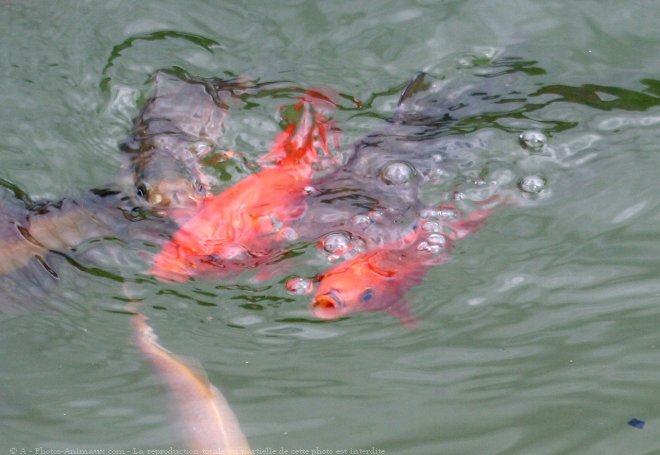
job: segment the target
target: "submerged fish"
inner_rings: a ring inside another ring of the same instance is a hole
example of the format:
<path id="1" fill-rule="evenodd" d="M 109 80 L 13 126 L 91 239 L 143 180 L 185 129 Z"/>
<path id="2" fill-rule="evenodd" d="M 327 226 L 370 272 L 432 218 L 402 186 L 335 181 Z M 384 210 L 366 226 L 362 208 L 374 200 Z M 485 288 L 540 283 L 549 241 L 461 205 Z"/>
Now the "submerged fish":
<path id="1" fill-rule="evenodd" d="M 131 137 L 121 144 L 122 150 L 130 154 L 130 161 L 136 196 L 147 204 L 156 207 L 192 207 L 208 194 L 209 183 L 199 163 L 200 158 L 214 150 L 222 128 L 223 120 L 226 114 L 226 107 L 220 99 L 217 84 L 209 80 L 187 77 L 181 78 L 159 70 L 153 77 L 153 93 L 134 122 Z"/>
<path id="2" fill-rule="evenodd" d="M 516 106 L 516 101 L 507 101 L 489 92 L 503 82 L 486 80 L 480 84 L 435 80 L 422 73 L 409 83 L 400 98 L 397 110 L 385 127 L 357 141 L 344 166 L 312 183 L 317 191 L 309 196 L 307 214 L 295 227 L 301 235 L 311 237 L 313 231 L 343 236 L 348 247 L 341 246 L 346 252 L 345 261 L 318 275 L 319 286 L 311 306 L 312 313 L 319 318 L 336 318 L 357 311 L 385 310 L 407 323 L 412 320 L 403 297 L 409 289 L 420 282 L 431 267 L 446 260 L 453 242 L 479 229 L 491 210 L 477 210 L 454 220 L 460 213 L 454 206 L 435 211 L 422 201 L 421 193 L 425 184 L 446 184 L 451 195 L 453 182 L 460 181 L 461 172 L 470 172 L 479 162 L 476 158 L 479 153 L 487 153 L 487 143 L 484 135 L 469 136 L 456 134 L 453 130 L 486 112 L 496 112 Z M 424 213 L 447 213 L 434 220 L 425 219 Z M 328 252 L 324 243 L 329 235 L 320 236 L 321 246 Z M 330 254 L 329 259 L 336 260 L 338 255 Z"/>
<path id="3" fill-rule="evenodd" d="M 74 267 L 94 274 L 102 267 L 103 275 L 121 281 L 126 269 L 132 269 L 133 274 L 142 269 L 145 246 L 160 244 L 176 229 L 176 225 L 170 220 L 140 209 L 131 197 L 113 189 L 99 189 L 81 193 L 55 201 L 34 201 L 17 187 L 0 179 L 0 318 L 23 313 L 27 310 L 48 308 L 58 304 L 48 295 L 57 286 L 62 269 Z"/>
<path id="4" fill-rule="evenodd" d="M 160 345 L 153 330 L 148 324 L 144 315 L 136 314 L 132 319 L 136 344 L 157 370 L 160 378 L 166 385 L 173 398 L 173 406 L 179 417 L 188 449 L 240 455 L 252 454 L 248 442 L 240 428 L 238 420 L 221 392 L 209 382 L 200 368 L 193 368 L 189 364 Z"/>
<path id="5" fill-rule="evenodd" d="M 296 234 L 290 227 L 293 221 L 303 216 L 306 210 L 306 189 L 312 179 L 315 164 L 321 156 L 329 154 L 328 135 L 333 133 L 330 122 L 313 107 L 314 101 L 309 97 L 305 97 L 294 106 L 300 118 L 278 135 L 271 150 L 259 160 L 263 162 L 274 161 L 274 164 L 265 164 L 262 170 L 243 179 L 218 195 L 210 196 L 204 200 L 201 209 L 178 230 L 155 258 L 150 273 L 162 279 L 183 281 L 194 275 L 210 273 L 217 277 L 237 273 L 247 268 L 262 264 L 275 256 L 285 242 L 294 239 Z"/>
<path id="6" fill-rule="evenodd" d="M 379 248 L 405 236 L 408 228 L 426 207 L 421 196 L 425 185 L 452 184 L 462 171 L 474 165 L 476 155 L 488 150 L 487 134 L 470 135 L 457 134 L 451 130 L 459 123 L 491 107 L 490 102 L 497 107 L 496 98 L 484 91 L 484 82 L 477 90 L 476 83 L 454 82 L 433 79 L 428 74 L 420 73 L 403 89 L 396 111 L 387 121 L 385 126 L 361 138 L 354 143 L 344 162 L 332 171 L 317 175 L 310 184 L 312 190 L 306 200 L 308 208 L 305 216 L 296 222 L 295 228 L 301 239 L 323 241 L 327 234 L 343 232 L 367 249 Z"/>
<path id="7" fill-rule="evenodd" d="M 415 324 L 404 297 L 410 288 L 420 283 L 430 268 L 447 260 L 453 242 L 479 230 L 491 213 L 490 208 L 471 212 L 465 218 L 443 221 L 429 221 L 438 225 L 442 224 L 442 233 L 435 229 L 428 230 L 424 223 L 417 223 L 407 236 L 388 245 L 366 251 L 318 275 L 319 284 L 310 307 L 312 314 L 320 319 L 335 319 L 354 312 L 383 310 L 398 318 L 405 324 Z M 452 206 L 451 213 L 457 213 Z"/>

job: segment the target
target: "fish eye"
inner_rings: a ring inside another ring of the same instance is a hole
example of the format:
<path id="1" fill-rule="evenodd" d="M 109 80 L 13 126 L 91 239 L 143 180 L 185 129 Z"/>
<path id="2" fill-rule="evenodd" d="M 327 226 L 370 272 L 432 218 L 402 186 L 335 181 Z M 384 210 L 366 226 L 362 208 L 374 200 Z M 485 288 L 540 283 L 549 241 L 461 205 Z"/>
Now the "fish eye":
<path id="1" fill-rule="evenodd" d="M 372 300 L 374 296 L 374 291 L 372 288 L 368 288 L 361 294 L 360 298 L 360 302 L 362 303 L 366 303 Z"/>
<path id="2" fill-rule="evenodd" d="M 137 196 L 143 199 L 146 199 L 147 195 L 147 189 L 145 184 L 143 183 L 139 183 L 136 188 L 136 192 Z"/>

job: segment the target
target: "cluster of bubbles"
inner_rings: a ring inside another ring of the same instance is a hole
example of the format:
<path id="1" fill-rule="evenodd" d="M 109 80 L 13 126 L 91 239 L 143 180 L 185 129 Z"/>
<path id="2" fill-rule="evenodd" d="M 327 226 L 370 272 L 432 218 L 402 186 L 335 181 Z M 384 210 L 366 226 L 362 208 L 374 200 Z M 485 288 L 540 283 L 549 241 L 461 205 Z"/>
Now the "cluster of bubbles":
<path id="1" fill-rule="evenodd" d="M 417 251 L 428 254 L 437 255 L 445 251 L 449 243 L 447 235 L 449 232 L 448 223 L 459 218 L 459 212 L 454 207 L 439 207 L 437 208 L 431 208 L 422 210 L 420 214 L 420 228 L 424 235 L 416 247 Z"/>
<path id="2" fill-rule="evenodd" d="M 506 162 L 495 170 L 486 178 L 481 178 L 479 172 L 474 170 L 475 160 L 466 167 L 464 180 L 474 187 L 465 191 L 454 191 L 450 196 L 451 202 L 443 206 L 423 208 L 410 228 L 410 237 L 401 238 L 400 248 L 410 248 L 433 261 L 437 261 L 449 248 L 453 234 L 451 225 L 469 211 L 474 205 L 493 197 L 498 197 L 498 188 L 513 185 L 526 197 L 538 195 L 546 190 L 547 180 L 543 175 L 533 172 L 516 179 L 516 174 L 520 175 L 513 165 L 507 167 Z M 348 259 L 367 249 L 366 243 L 360 236 L 348 231 L 327 232 L 318 242 L 318 250 L 329 263 Z M 419 179 L 427 181 L 429 176 L 425 173 L 420 174 L 413 163 L 408 161 L 398 160 L 388 162 L 381 167 L 377 175 L 381 182 L 389 186 L 401 186 L 414 183 Z M 547 137 L 539 130 L 526 130 L 518 136 L 519 145 L 532 157 L 542 153 L 547 148 Z M 349 225 L 355 227 L 357 232 L 366 231 L 374 226 L 389 222 L 379 210 L 366 213 L 359 213 L 352 216 Z M 286 281 L 285 288 L 288 293 L 294 295 L 303 295 L 312 292 L 315 280 L 294 276 Z M 444 171 L 442 154 L 436 163 L 439 170 Z M 317 189 L 310 187 L 305 190 L 309 195 L 315 193 Z M 474 172 L 474 177 L 469 177 L 469 172 Z M 410 244 L 412 238 L 416 239 Z"/>
<path id="3" fill-rule="evenodd" d="M 531 152 L 536 153 L 543 151 L 547 143 L 547 137 L 541 132 L 537 130 L 528 130 L 521 133 L 519 137 L 519 141 L 523 148 Z M 531 195 L 536 195 L 540 193 L 546 188 L 547 182 L 543 176 L 536 174 L 531 174 L 522 177 L 518 182 L 518 188 L 524 193 Z"/>

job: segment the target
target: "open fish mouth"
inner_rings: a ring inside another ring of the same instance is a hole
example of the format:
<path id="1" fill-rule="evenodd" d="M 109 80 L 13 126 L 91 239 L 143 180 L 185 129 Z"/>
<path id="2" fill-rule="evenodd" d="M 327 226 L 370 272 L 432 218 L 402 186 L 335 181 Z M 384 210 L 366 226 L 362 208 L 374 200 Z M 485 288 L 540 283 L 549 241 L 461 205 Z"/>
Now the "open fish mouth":
<path id="1" fill-rule="evenodd" d="M 343 300 L 339 297 L 337 293 L 331 291 L 331 292 L 318 296 L 310 305 L 310 309 L 313 315 L 321 319 L 334 319 L 342 315 L 345 307 Z"/>

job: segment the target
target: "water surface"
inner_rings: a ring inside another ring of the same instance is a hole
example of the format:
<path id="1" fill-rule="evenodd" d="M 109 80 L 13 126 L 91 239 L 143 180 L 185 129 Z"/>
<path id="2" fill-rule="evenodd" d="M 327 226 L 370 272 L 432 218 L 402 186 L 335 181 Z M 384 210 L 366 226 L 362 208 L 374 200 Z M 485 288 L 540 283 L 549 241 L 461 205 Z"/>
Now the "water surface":
<path id="1" fill-rule="evenodd" d="M 657 321 L 660 303 L 657 182 L 660 109 L 658 6 L 654 3 L 503 1 L 280 2 L 266 11 L 257 2 L 196 2 L 195 7 L 172 1 L 53 2 L 13 1 L 0 4 L 2 79 L 0 83 L 0 176 L 35 199 L 55 199 L 119 180 L 123 169 L 118 147 L 148 90 L 147 77 L 158 69 L 178 67 L 203 78 L 245 75 L 265 81 L 285 80 L 302 87 L 328 86 L 357 99 L 373 101 L 360 109 L 340 109 L 335 116 L 346 146 L 382 126 L 395 110 L 400 90 L 419 70 L 452 80 L 479 69 L 470 65 L 496 57 L 519 57 L 538 69 L 515 77 L 527 107 L 516 114 L 476 119 L 464 127 L 467 135 L 487 134 L 490 146 L 477 160 L 479 173 L 459 181 L 460 188 L 473 196 L 489 180 L 517 193 L 516 204 L 499 209 L 481 232 L 458 243 L 450 262 L 432 269 L 424 282 L 407 295 L 421 323 L 412 331 L 384 313 L 367 313 L 330 323 L 314 321 L 307 312 L 308 297 L 288 296 L 277 279 L 255 285 L 247 275 L 233 282 L 160 283 L 144 275 L 140 256 L 111 260 L 103 267 L 142 280 L 136 291 L 147 303 L 143 308 L 167 349 L 197 360 L 228 398 L 254 448 L 384 449 L 387 454 L 604 454 L 651 454 L 660 450 Z M 26 305 L 30 311 L 0 321 L 0 448 L 117 449 L 180 447 L 163 388 L 132 342 L 121 282 L 61 260 L 57 285 Z M 279 130 L 277 108 L 288 100 L 268 96 L 230 116 L 221 146 L 258 157 Z M 548 138 L 544 151 L 533 153 L 520 146 L 520 131 L 542 130 Z M 539 175 L 547 185 L 540 194 L 524 196 L 516 188 L 520 178 Z M 298 274 L 312 275 L 324 265 L 311 247 Z M 225 186 L 242 177 L 246 168 L 228 166 Z M 428 200 L 443 196 L 444 187 L 425 189 Z M 642 431 L 625 424 L 634 417 L 647 421 Z"/>

